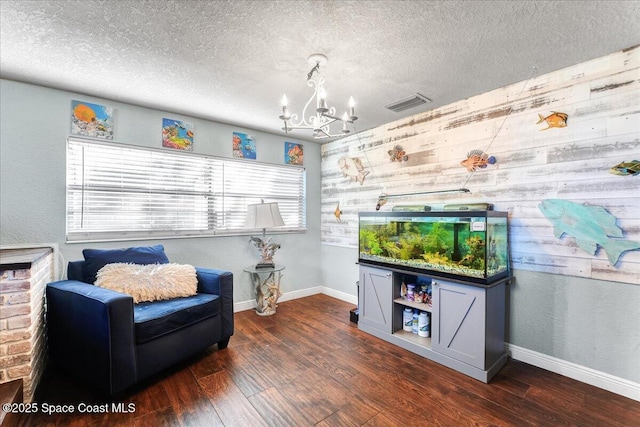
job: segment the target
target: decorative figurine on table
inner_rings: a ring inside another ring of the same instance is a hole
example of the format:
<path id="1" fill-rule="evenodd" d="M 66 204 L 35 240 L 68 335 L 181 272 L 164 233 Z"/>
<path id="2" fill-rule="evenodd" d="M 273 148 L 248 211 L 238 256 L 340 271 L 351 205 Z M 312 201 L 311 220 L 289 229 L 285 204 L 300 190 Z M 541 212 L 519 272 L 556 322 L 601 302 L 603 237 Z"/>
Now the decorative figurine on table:
<path id="1" fill-rule="evenodd" d="M 271 238 L 266 239 L 264 240 L 260 238 L 256 237 L 251 237 L 250 241 L 257 247 L 260 252 L 261 258 L 260 262 L 256 266 L 256 268 L 273 268 L 274 266 L 273 257 L 277 249 L 278 249 L 282 246 L 279 244 L 270 242 Z"/>

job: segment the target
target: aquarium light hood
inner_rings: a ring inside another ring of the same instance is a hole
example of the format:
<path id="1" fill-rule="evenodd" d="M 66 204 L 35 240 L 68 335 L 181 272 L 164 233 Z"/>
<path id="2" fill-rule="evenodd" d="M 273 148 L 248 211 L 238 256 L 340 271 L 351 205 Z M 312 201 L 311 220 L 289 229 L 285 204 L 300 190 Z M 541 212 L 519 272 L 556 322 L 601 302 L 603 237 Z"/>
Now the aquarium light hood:
<path id="1" fill-rule="evenodd" d="M 443 190 L 429 191 L 425 192 L 409 193 L 397 194 L 391 195 L 383 193 L 379 196 L 378 201 L 376 207 L 376 211 L 380 210 L 381 206 L 387 203 L 387 199 L 394 198 L 414 196 L 425 195 L 439 194 L 458 193 L 471 193 L 469 189 L 463 188 L 458 188 L 460 189 Z"/>

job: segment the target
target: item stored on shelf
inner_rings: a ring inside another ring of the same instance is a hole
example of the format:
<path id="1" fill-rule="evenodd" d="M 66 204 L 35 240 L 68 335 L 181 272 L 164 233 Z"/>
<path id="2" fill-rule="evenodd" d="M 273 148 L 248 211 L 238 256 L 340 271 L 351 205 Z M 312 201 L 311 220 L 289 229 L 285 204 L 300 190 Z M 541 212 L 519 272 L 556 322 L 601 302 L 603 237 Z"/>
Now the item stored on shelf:
<path id="1" fill-rule="evenodd" d="M 415 284 L 408 284 L 407 286 L 407 290 L 406 299 L 409 301 L 415 301 Z"/>
<path id="2" fill-rule="evenodd" d="M 426 312 L 420 312 L 419 316 L 418 317 L 418 335 L 421 337 L 429 337 L 430 335 L 430 323 L 429 314 Z"/>
<path id="3" fill-rule="evenodd" d="M 409 308 L 405 308 L 403 312 L 403 330 L 409 332 L 413 331 L 412 330 L 413 318 L 413 311 Z"/>
<path id="4" fill-rule="evenodd" d="M 419 312 L 417 309 L 413 312 L 412 317 L 412 333 L 417 334 L 418 334 L 419 330 L 419 316 L 418 312 Z"/>

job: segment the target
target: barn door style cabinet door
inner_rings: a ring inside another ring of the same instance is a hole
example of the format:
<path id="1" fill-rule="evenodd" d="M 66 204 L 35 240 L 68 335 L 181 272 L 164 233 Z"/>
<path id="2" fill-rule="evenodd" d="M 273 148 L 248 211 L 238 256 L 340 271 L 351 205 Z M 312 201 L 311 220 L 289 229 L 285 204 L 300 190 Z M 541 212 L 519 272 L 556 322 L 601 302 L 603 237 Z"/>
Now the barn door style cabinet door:
<path id="1" fill-rule="evenodd" d="M 392 334 L 392 310 L 393 306 L 392 289 L 392 273 L 387 270 L 363 266 L 360 266 L 360 273 L 359 300 L 359 324 L 367 326 L 388 334 Z"/>
<path id="2" fill-rule="evenodd" d="M 509 277 L 487 284 L 482 284 L 441 278 L 436 276 L 397 269 L 378 268 L 360 263 L 359 307 L 360 311 L 359 329 L 448 367 L 487 383 L 504 365 L 507 359 L 504 342 L 506 310 L 505 291 Z M 431 336 L 423 337 L 403 329 L 403 311 L 408 308 L 429 313 L 431 326 Z M 432 305 L 428 306 L 404 299 L 402 295 L 403 283 L 419 283 L 431 283 Z"/>
<path id="3" fill-rule="evenodd" d="M 483 370 L 488 369 L 504 352 L 504 320 L 505 314 L 504 295 L 504 286 L 484 287 L 478 287 L 444 281 L 437 279 L 432 281 L 433 297 L 433 325 L 432 348 L 435 351 Z"/>

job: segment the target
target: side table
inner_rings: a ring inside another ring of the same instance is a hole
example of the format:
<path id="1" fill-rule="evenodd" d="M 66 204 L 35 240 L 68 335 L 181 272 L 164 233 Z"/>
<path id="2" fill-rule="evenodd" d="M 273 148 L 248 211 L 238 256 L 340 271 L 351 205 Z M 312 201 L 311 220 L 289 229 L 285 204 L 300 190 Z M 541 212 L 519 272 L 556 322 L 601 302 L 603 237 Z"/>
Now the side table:
<path id="1" fill-rule="evenodd" d="M 272 268 L 257 268 L 253 265 L 244 268 L 243 271 L 249 273 L 255 290 L 256 304 L 256 313 L 261 316 L 269 316 L 276 313 L 277 301 L 282 294 L 280 288 L 280 282 L 282 275 L 282 271 L 286 268 L 281 265 L 276 265 Z"/>

